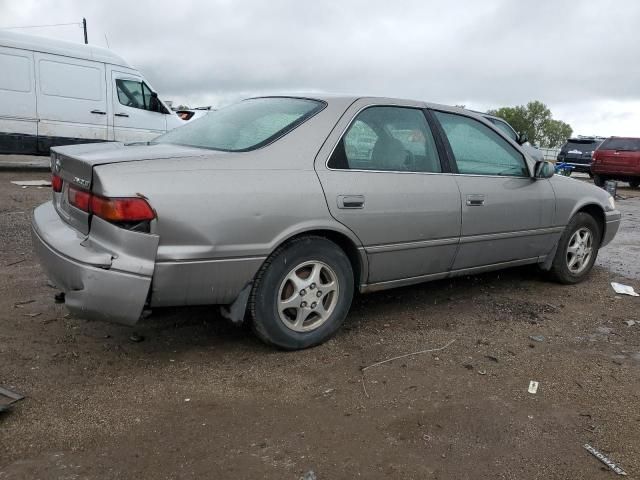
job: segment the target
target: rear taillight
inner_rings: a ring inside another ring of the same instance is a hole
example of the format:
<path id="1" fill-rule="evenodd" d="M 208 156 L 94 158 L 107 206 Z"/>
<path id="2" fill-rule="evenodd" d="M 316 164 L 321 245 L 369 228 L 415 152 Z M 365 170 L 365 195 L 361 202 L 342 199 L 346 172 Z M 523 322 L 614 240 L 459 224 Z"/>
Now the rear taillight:
<path id="1" fill-rule="evenodd" d="M 71 205 L 81 210 L 95 215 L 110 222 L 119 223 L 125 223 L 149 221 L 155 218 L 155 213 L 151 207 L 145 199 L 138 197 L 123 197 L 109 198 L 93 194 L 90 192 L 70 186 L 68 192 L 68 200 Z"/>
<path id="2" fill-rule="evenodd" d="M 52 173 L 51 182 L 52 188 L 54 192 L 58 193 L 62 191 L 63 183 L 63 179 L 59 175 L 53 174 Z"/>
<path id="3" fill-rule="evenodd" d="M 69 187 L 68 192 L 68 199 L 70 204 L 75 207 L 81 210 L 86 212 L 90 212 L 91 197 L 91 193 L 84 190 L 81 190 L 74 187 Z"/>
<path id="4" fill-rule="evenodd" d="M 137 197 L 127 198 L 109 198 L 93 195 L 91 199 L 91 212 L 99 217 L 111 222 L 138 222 L 151 220 L 155 218 L 155 213 L 145 199 Z"/>

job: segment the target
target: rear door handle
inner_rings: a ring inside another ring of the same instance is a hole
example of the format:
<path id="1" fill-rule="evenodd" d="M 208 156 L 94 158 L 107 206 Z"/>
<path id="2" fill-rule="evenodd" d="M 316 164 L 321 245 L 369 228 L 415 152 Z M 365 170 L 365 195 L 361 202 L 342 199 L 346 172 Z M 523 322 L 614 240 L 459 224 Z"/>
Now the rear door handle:
<path id="1" fill-rule="evenodd" d="M 120 117 L 129 117 L 129 115 L 125 113 L 116 113 L 113 115 Z"/>
<path id="2" fill-rule="evenodd" d="M 362 195 L 338 195 L 337 200 L 338 208 L 343 209 L 360 209 L 364 208 L 365 201 L 365 197 Z"/>
<path id="3" fill-rule="evenodd" d="M 97 110 L 93 110 L 89 113 L 95 114 L 104 115 L 106 115 L 106 112 L 105 111 L 101 111 L 96 109 Z"/>
<path id="4" fill-rule="evenodd" d="M 481 194 L 470 194 L 466 196 L 466 205 L 469 206 L 484 206 L 485 202 L 485 196 Z"/>

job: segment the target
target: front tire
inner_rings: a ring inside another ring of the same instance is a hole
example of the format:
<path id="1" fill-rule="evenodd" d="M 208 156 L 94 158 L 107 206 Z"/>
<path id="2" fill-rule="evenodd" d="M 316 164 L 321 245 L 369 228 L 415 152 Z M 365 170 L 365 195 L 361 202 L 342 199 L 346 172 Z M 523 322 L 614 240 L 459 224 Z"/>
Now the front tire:
<path id="1" fill-rule="evenodd" d="M 632 189 L 638 189 L 640 186 L 640 180 L 632 180 L 634 181 L 630 181 L 629 184 Z"/>
<path id="2" fill-rule="evenodd" d="M 603 176 L 598 174 L 594 174 L 593 179 L 595 185 L 602 188 L 604 186 L 607 179 Z"/>
<path id="3" fill-rule="evenodd" d="M 350 261 L 345 253 L 337 244 L 323 237 L 309 236 L 295 239 L 276 250 L 265 262 L 255 278 L 249 305 L 253 320 L 252 324 L 255 334 L 266 343 L 288 350 L 304 349 L 323 343 L 331 337 L 342 324 L 349 310 L 354 292 L 354 276 Z"/>
<path id="4" fill-rule="evenodd" d="M 559 241 L 558 246 L 550 272 L 557 281 L 564 284 L 574 284 L 583 281 L 589 273 L 596 259 L 601 239 L 601 230 L 596 220 L 589 214 L 580 212 L 571 219 Z"/>

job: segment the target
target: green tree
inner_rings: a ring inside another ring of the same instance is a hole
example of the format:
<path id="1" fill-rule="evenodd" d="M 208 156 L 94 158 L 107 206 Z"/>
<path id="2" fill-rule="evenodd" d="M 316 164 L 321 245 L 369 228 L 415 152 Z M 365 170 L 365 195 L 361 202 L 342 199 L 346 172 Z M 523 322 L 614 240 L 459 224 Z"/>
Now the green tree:
<path id="1" fill-rule="evenodd" d="M 506 120 L 516 131 L 526 134 L 530 142 L 541 147 L 554 148 L 561 146 L 571 135 L 573 131 L 570 125 L 562 121 L 553 119 L 550 109 L 543 103 L 539 101 L 532 101 L 527 104 L 513 107 L 504 107 L 486 112 Z"/>

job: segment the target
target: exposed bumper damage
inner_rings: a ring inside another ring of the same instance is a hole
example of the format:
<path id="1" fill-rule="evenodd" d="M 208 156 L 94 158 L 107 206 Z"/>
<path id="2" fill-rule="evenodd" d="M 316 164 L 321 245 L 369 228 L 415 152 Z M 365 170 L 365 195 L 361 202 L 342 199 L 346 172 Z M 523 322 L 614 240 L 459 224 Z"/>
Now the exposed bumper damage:
<path id="1" fill-rule="evenodd" d="M 159 239 L 157 235 L 145 234 L 122 229 L 96 217 L 92 219 L 91 232 L 85 236 L 65 223 L 55 210 L 51 201 L 34 209 L 32 229 L 34 247 L 49 278 L 65 293 L 66 305 L 70 312 L 85 319 L 109 321 L 129 325 L 135 324 L 140 318 L 149 294 Z"/>

